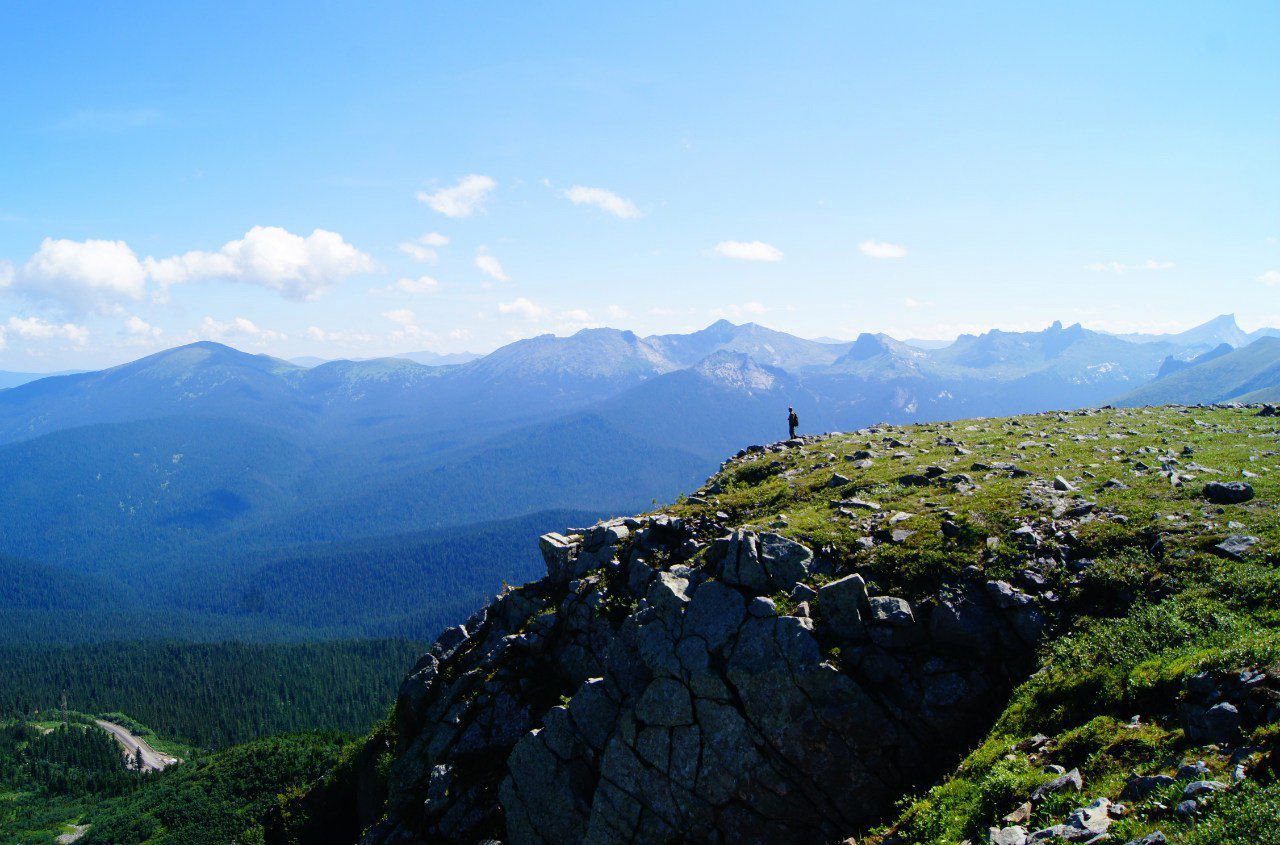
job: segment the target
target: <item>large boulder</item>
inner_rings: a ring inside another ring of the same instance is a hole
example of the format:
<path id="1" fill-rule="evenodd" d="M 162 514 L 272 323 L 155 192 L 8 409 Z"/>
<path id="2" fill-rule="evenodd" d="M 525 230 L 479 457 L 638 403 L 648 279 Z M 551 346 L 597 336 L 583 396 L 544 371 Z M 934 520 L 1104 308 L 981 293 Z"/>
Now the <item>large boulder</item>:
<path id="1" fill-rule="evenodd" d="M 739 529 L 729 536 L 715 541 L 709 553 L 711 564 L 725 583 L 743 588 L 758 595 L 790 590 L 808 575 L 813 559 L 813 553 L 800 543 L 775 533 L 760 534 Z"/>
<path id="2" fill-rule="evenodd" d="M 852 574 L 824 585 L 818 592 L 817 608 L 822 628 L 838 638 L 851 639 L 858 637 L 865 631 L 863 617 L 870 614 L 870 603 L 864 579 L 859 574 Z"/>
<path id="3" fill-rule="evenodd" d="M 1251 500 L 1255 494 L 1251 485 L 1241 481 L 1233 481 L 1231 482 L 1210 482 L 1203 487 L 1202 495 L 1209 501 L 1216 504 L 1238 504 Z"/>

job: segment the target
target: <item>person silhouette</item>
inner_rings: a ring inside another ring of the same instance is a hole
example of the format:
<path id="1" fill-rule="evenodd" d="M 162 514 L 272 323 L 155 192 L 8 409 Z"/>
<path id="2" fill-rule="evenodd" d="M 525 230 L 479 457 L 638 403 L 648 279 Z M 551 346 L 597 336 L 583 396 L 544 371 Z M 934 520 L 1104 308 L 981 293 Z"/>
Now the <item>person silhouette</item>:
<path id="1" fill-rule="evenodd" d="M 789 439 L 795 439 L 797 436 L 796 430 L 799 423 L 798 417 L 793 408 L 789 406 L 788 411 L 788 415 Z"/>

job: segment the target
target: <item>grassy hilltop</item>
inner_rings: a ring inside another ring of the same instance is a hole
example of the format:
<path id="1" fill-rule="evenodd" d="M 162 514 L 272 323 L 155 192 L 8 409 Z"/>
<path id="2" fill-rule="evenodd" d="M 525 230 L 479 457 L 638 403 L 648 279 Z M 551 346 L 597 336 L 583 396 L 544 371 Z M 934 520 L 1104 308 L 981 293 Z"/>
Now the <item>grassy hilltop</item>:
<path id="1" fill-rule="evenodd" d="M 1280 788 L 1273 779 L 1280 764 L 1280 709 L 1280 522 L 1280 437 L 1275 420 L 1251 408 L 1195 408 L 1087 411 L 873 429 L 806 440 L 801 447 L 742 453 L 672 512 L 783 533 L 863 574 L 871 591 L 929 603 L 940 586 L 966 575 L 1001 580 L 1036 597 L 1053 620 L 1038 655 L 1038 670 L 1016 690 L 988 735 L 943 782 L 903 800 L 899 818 L 859 842 L 985 843 L 989 828 L 1017 823 L 1032 831 L 1060 823 L 1069 811 L 1102 796 L 1125 806 L 1112 809 L 1111 841 L 1126 842 L 1159 830 L 1173 843 L 1280 842 Z M 1234 730 L 1188 730 L 1188 719 L 1225 700 L 1241 715 Z M 1255 494 L 1242 504 L 1216 504 L 1205 497 L 1206 483 L 1240 481 Z M 1078 769 L 1082 783 L 1023 806 L 1056 772 Z M 1227 785 L 1209 787 L 1193 806 L 1182 804 L 1188 779 Z M 1180 763 L 1199 761 L 1205 768 L 1176 777 Z M 1134 775 L 1176 775 L 1171 780 L 1126 782 Z M 778 595 L 780 610 L 795 601 Z"/>

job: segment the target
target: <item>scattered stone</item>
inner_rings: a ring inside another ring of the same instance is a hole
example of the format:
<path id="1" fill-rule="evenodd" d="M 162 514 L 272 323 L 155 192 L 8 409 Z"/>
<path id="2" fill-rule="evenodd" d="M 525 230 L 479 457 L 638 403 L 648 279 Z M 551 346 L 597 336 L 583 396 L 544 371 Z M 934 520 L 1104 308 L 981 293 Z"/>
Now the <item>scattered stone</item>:
<path id="1" fill-rule="evenodd" d="M 1032 814 L 1033 806 L 1030 802 L 1025 802 L 1015 810 L 1003 817 L 1003 821 L 1013 825 L 1019 825 L 1023 824 L 1029 820 Z"/>
<path id="2" fill-rule="evenodd" d="M 1228 537 L 1213 547 L 1218 554 L 1233 560 L 1242 560 L 1251 548 L 1260 542 L 1259 538 L 1250 535 L 1236 534 Z"/>
<path id="3" fill-rule="evenodd" d="M 1078 769 L 1073 769 L 1039 786 L 1033 793 L 1032 801 L 1037 804 L 1048 795 L 1068 790 L 1079 792 L 1083 789 L 1083 781 Z"/>
<path id="4" fill-rule="evenodd" d="M 1152 794 L 1175 783 L 1175 779 L 1168 775 L 1160 774 L 1148 776 L 1131 775 L 1127 781 L 1121 794 L 1122 798 L 1135 801 L 1143 801 Z"/>
<path id="5" fill-rule="evenodd" d="M 1065 492 L 1075 492 L 1076 490 L 1075 486 L 1073 485 L 1060 475 L 1057 475 L 1053 481 L 1053 487 L 1056 491 Z"/>
<path id="6" fill-rule="evenodd" d="M 1252 486 L 1245 482 L 1238 481 L 1230 482 L 1210 482 L 1203 487 L 1202 495 L 1213 504 L 1239 504 L 1253 499 L 1255 494 Z"/>
<path id="7" fill-rule="evenodd" d="M 1235 740 L 1239 733 L 1240 716 L 1237 707 L 1229 702 L 1221 702 L 1209 707 L 1188 707 L 1184 709 L 1184 721 L 1188 738 L 1197 743 L 1226 743 Z"/>
<path id="8" fill-rule="evenodd" d="M 1126 845 L 1168 845 L 1168 840 L 1161 831 L 1155 831 L 1139 839 L 1130 840 Z"/>
<path id="9" fill-rule="evenodd" d="M 1204 795 L 1226 789 L 1227 785 L 1219 781 L 1213 780 L 1198 780 L 1187 784 L 1183 791 L 1183 798 L 1198 798 Z"/>
<path id="10" fill-rule="evenodd" d="M 1028 841 L 1028 833 L 1026 829 L 1017 825 L 1004 828 L 991 828 L 989 835 L 989 845 L 1025 845 Z"/>

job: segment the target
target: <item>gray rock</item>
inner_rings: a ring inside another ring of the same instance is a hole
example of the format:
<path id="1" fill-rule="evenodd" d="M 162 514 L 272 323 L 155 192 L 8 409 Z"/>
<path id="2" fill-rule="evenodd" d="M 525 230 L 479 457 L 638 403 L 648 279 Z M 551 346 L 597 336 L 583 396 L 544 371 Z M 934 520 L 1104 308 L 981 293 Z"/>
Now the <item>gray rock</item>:
<path id="1" fill-rule="evenodd" d="M 1253 488 L 1245 482 L 1237 481 L 1230 482 L 1210 482 L 1203 487 L 1202 495 L 1213 504 L 1239 504 L 1253 499 L 1255 494 Z"/>
<path id="2" fill-rule="evenodd" d="M 1077 488 L 1060 475 L 1057 475 L 1053 481 L 1053 488 L 1058 491 L 1063 492 L 1074 492 Z"/>
<path id="3" fill-rule="evenodd" d="M 702 584 L 695 593 L 687 609 L 684 622 L 685 637 L 698 637 L 704 640 L 709 651 L 716 652 L 728 644 L 741 625 L 745 615 L 746 604 L 741 594 L 717 581 Z"/>
<path id="4" fill-rule="evenodd" d="M 1014 588 L 1010 583 L 1003 581 L 988 581 L 985 586 L 988 593 L 999 608 L 1006 609 L 1026 607 L 1034 605 L 1035 599 L 1031 596 Z"/>
<path id="5" fill-rule="evenodd" d="M 1026 829 L 1017 825 L 1001 828 L 991 828 L 989 835 L 989 845 L 1026 845 L 1028 838 L 1028 833 Z"/>
<path id="6" fill-rule="evenodd" d="M 728 584 L 745 588 L 757 594 L 768 594 L 779 590 L 788 591 L 807 576 L 813 559 L 812 552 L 801 544 L 780 535 L 771 533 L 759 534 L 738 529 L 730 537 L 714 541 L 709 555 L 721 578 Z"/>
<path id="7" fill-rule="evenodd" d="M 864 580 L 860 575 L 852 574 L 823 586 L 818 592 L 816 607 L 824 628 L 839 638 L 851 639 L 863 634 L 863 616 L 869 613 L 870 605 Z"/>
<path id="8" fill-rule="evenodd" d="M 1155 831 L 1139 839 L 1130 840 L 1126 845 L 1167 845 L 1168 841 L 1164 834 L 1159 831 Z"/>
<path id="9" fill-rule="evenodd" d="M 1143 801 L 1152 794 L 1175 783 L 1175 779 L 1168 775 L 1161 774 L 1159 775 L 1144 776 L 1132 775 L 1126 782 L 1120 797 L 1134 801 Z"/>
<path id="10" fill-rule="evenodd" d="M 1209 778 L 1211 771 L 1207 765 L 1202 761 L 1196 761 L 1194 762 L 1185 762 L 1178 767 L 1177 774 L 1177 779 L 1182 780 L 1203 780 Z"/>
<path id="11" fill-rule="evenodd" d="M 1184 722 L 1188 737 L 1195 743 L 1227 743 L 1237 738 L 1239 733 L 1240 716 L 1237 708 L 1229 702 L 1221 702 L 1210 707 L 1191 707 L 1184 711 Z"/>
<path id="12" fill-rule="evenodd" d="M 1083 787 L 1082 778 L 1078 769 L 1073 769 L 1041 785 L 1034 791 L 1032 800 L 1037 803 L 1042 800 L 1048 795 L 1069 790 L 1080 792 Z"/>
<path id="13" fill-rule="evenodd" d="M 905 599 L 889 596 L 876 596 L 869 599 L 869 619 L 872 623 L 897 626 L 913 625 L 915 621 L 910 605 Z"/>
<path id="14" fill-rule="evenodd" d="M 1183 799 L 1192 799 L 1201 797 L 1208 794 L 1226 789 L 1227 785 L 1222 782 L 1214 780 L 1198 780 L 1187 784 L 1184 788 L 1183 793 Z"/>
<path id="15" fill-rule="evenodd" d="M 660 677 L 655 679 L 646 689 L 635 706 L 636 719 L 648 724 L 669 727 L 693 724 L 693 707 L 688 689 L 676 679 Z"/>
<path id="16" fill-rule="evenodd" d="M 1260 542 L 1259 538 L 1247 535 L 1236 534 L 1228 537 L 1214 546 L 1214 550 L 1222 556 L 1235 560 L 1241 560 L 1250 550 L 1254 546 Z"/>
<path id="17" fill-rule="evenodd" d="M 574 577 L 574 564 L 582 545 L 556 532 L 550 532 L 539 537 L 539 547 L 545 562 L 548 575 L 553 582 L 564 583 Z"/>

